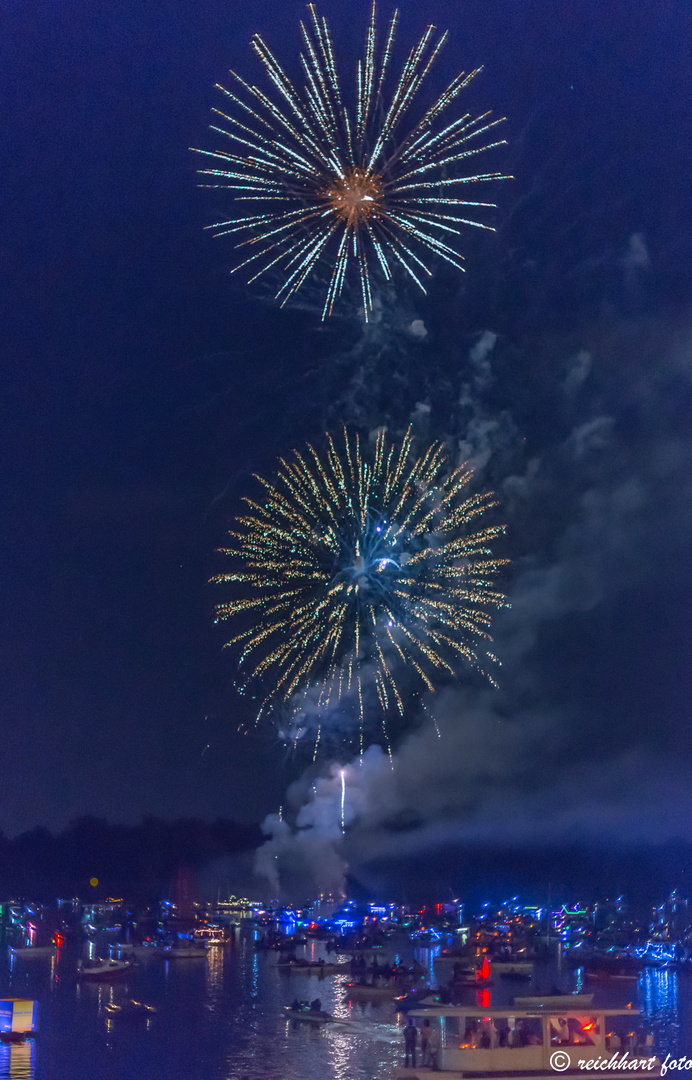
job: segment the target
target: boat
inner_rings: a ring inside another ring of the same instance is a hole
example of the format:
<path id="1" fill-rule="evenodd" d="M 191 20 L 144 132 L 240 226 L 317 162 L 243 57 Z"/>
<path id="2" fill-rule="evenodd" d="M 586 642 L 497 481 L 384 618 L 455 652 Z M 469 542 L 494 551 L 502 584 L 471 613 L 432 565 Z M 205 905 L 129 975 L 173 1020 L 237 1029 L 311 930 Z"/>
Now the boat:
<path id="1" fill-rule="evenodd" d="M 440 1073 L 451 1079 L 471 1075 L 507 1078 L 521 1073 L 536 1076 L 586 1077 L 595 1080 L 603 1077 L 603 1066 L 598 1063 L 614 1060 L 607 1039 L 621 1027 L 624 1035 L 631 1030 L 633 1018 L 639 1015 L 639 1010 L 628 1008 L 608 1008 L 594 1005 L 591 1001 L 575 1004 L 574 999 L 592 995 L 556 995 L 552 998 L 533 999 L 537 1004 L 522 1008 L 517 1004 L 501 1007 L 492 1007 L 437 1005 L 410 1009 L 407 1015 L 422 1024 L 425 1019 L 431 1023 L 437 1040 L 436 1068 L 415 1069 L 417 1080 L 436 1080 Z M 632 1074 L 630 1053 L 624 1056 L 630 1059 L 620 1068 L 609 1064 L 608 1075 L 610 1079 L 624 1080 Z M 648 1062 L 652 1057 L 650 1045 L 642 1039 L 636 1047 L 632 1045 L 633 1057 L 639 1049 Z M 660 1062 L 653 1057 L 654 1064 L 646 1070 L 648 1076 L 661 1076 Z M 396 1069 L 394 1075 L 402 1078 L 414 1075 L 410 1069 Z"/>
<path id="2" fill-rule="evenodd" d="M 224 946 L 226 939 L 226 935 L 223 927 L 213 926 L 208 926 L 195 929 L 193 939 L 195 943 L 201 943 L 207 946 Z"/>
<path id="3" fill-rule="evenodd" d="M 122 976 L 132 968 L 132 963 L 128 960 L 116 960 L 111 958 L 107 959 L 91 960 L 86 962 L 79 960 L 77 968 L 77 977 L 92 980 L 108 980 Z"/>
<path id="4" fill-rule="evenodd" d="M 320 1009 L 314 1009 L 306 1002 L 301 1002 L 297 1009 L 292 1006 L 283 1006 L 284 1013 L 288 1019 L 299 1022 L 304 1022 L 319 1025 L 332 1021 L 333 1019 L 332 1015 L 325 1011 Z"/>
<path id="5" fill-rule="evenodd" d="M 393 1000 L 397 993 L 397 988 L 392 985 L 381 985 L 354 983 L 349 983 L 346 988 L 347 992 L 347 1000 Z"/>
<path id="6" fill-rule="evenodd" d="M 58 951 L 55 945 L 38 946 L 32 945 L 27 945 L 18 947 L 10 946 L 9 949 L 11 955 L 16 959 L 27 960 L 56 956 Z"/>
<path id="7" fill-rule="evenodd" d="M 319 976 L 338 974 L 351 974 L 349 964 L 345 963 L 310 961 L 298 959 L 296 960 L 281 960 L 276 964 L 277 968 L 285 972 L 293 972 L 303 974 L 315 974 Z"/>
<path id="8" fill-rule="evenodd" d="M 189 944 L 171 945 L 166 945 L 161 950 L 163 956 L 167 959 L 204 959 L 207 954 L 207 946 L 203 944 L 199 944 L 187 943 Z"/>
<path id="9" fill-rule="evenodd" d="M 111 954 L 115 954 L 120 957 L 127 957 L 139 959 L 163 955 L 164 949 L 160 943 L 156 942 L 152 942 L 147 944 L 115 943 L 109 946 Z"/>
<path id="10" fill-rule="evenodd" d="M 116 1017 L 127 1020 L 137 1020 L 141 1019 L 150 1020 L 156 1012 L 156 1008 L 141 1002 L 132 999 L 121 1004 L 111 1002 L 105 1006 L 104 1010 L 110 1019 Z"/>
<path id="11" fill-rule="evenodd" d="M 525 1009 L 531 1009 L 558 1008 L 562 1007 L 570 1009 L 592 1005 L 594 993 L 576 993 L 533 996 L 515 996 L 512 1000 L 512 1004 Z"/>
<path id="12" fill-rule="evenodd" d="M 494 960 L 490 959 L 490 964 L 493 974 L 505 977 L 511 977 L 515 976 L 530 977 L 533 972 L 533 961 Z"/>
<path id="13" fill-rule="evenodd" d="M 409 940 L 416 946 L 422 948 L 433 948 L 440 945 L 440 943 L 443 939 L 443 935 L 437 931 L 433 930 L 421 930 L 409 934 Z"/>

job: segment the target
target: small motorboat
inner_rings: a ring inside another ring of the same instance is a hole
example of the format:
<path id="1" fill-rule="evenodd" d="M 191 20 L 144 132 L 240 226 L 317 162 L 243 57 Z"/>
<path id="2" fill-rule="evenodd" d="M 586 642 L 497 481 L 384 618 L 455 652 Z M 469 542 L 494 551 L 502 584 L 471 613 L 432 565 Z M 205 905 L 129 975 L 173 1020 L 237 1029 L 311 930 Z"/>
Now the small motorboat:
<path id="1" fill-rule="evenodd" d="M 207 948 L 206 944 L 192 943 L 186 944 L 163 946 L 162 953 L 165 958 L 193 960 L 194 959 L 204 959 L 207 954 Z"/>
<path id="2" fill-rule="evenodd" d="M 305 1022 L 318 1025 L 324 1024 L 333 1020 L 332 1015 L 321 1009 L 314 1009 L 306 1002 L 300 1002 L 298 1008 L 294 1006 L 284 1006 L 283 1011 L 287 1018 L 299 1022 Z"/>
<path id="3" fill-rule="evenodd" d="M 111 1002 L 105 1006 L 105 1011 L 109 1018 L 116 1017 L 127 1020 L 138 1020 L 142 1019 L 149 1020 L 157 1012 L 156 1008 L 141 1002 L 132 999 L 121 1004 Z"/>
<path id="4" fill-rule="evenodd" d="M 92 980 L 101 980 L 105 981 L 125 975 L 132 967 L 132 963 L 128 960 L 117 960 L 112 959 L 102 959 L 84 962 L 80 960 L 77 967 L 77 977 Z"/>

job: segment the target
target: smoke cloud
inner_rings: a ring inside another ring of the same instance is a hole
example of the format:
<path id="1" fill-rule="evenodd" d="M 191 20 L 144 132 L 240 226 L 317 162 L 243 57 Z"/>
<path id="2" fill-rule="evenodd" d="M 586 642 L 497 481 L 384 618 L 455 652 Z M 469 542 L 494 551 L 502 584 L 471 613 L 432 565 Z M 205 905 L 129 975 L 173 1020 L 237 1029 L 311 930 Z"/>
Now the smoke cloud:
<path id="1" fill-rule="evenodd" d="M 507 376 L 509 347 L 490 329 L 474 340 L 460 366 L 453 408 L 441 419 L 426 400 L 414 399 L 409 414 L 415 430 L 439 434 L 476 470 L 476 484 L 492 485 L 501 492 L 513 567 L 507 586 L 511 606 L 495 619 L 494 650 L 502 662 L 499 692 L 464 679 L 429 696 L 425 705 L 437 722 L 415 726 L 395 751 L 393 761 L 376 745 L 346 767 L 342 831 L 341 784 L 337 765 L 324 776 L 305 778 L 289 792 L 289 824 L 271 815 L 263 824 L 267 838 L 255 866 L 277 893 L 290 879 L 331 892 L 342 891 L 345 873 L 368 875 L 367 865 L 466 844 L 487 845 L 621 841 L 655 843 L 688 836 L 692 813 L 688 757 L 674 753 L 666 743 L 659 721 L 627 698 L 626 671 L 599 671 L 599 641 L 611 617 L 614 634 L 623 632 L 622 611 L 631 595 L 654 598 L 683 575 L 692 525 L 692 447 L 674 400 L 689 400 L 692 378 L 690 336 L 642 322 L 602 337 L 595 333 L 575 350 L 573 342 L 551 342 L 551 365 L 534 364 L 527 344 L 520 369 Z M 644 240 L 631 237 L 629 263 L 646 268 Z M 576 675 L 592 657 L 588 693 Z M 497 367 L 509 391 L 498 393 Z M 519 385 L 533 379 L 533 396 Z"/>

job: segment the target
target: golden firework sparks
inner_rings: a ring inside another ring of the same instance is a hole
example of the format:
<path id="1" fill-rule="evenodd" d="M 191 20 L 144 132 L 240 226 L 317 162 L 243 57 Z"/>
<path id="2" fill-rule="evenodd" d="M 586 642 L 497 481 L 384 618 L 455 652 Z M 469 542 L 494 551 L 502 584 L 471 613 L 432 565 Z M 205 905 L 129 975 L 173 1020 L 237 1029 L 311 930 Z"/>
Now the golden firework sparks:
<path id="1" fill-rule="evenodd" d="M 389 712 L 404 713 L 401 679 L 418 694 L 436 690 L 441 678 L 455 677 L 466 663 L 482 671 L 492 681 L 485 662 L 498 662 L 488 650 L 492 611 L 505 604 L 505 596 L 492 585 L 505 561 L 492 555 L 492 543 L 505 530 L 502 524 L 476 528 L 475 521 L 497 502 L 491 493 L 467 492 L 471 473 L 465 466 L 452 470 L 442 444 L 435 444 L 416 460 L 410 429 L 398 446 L 381 431 L 371 449 L 345 430 L 341 449 L 329 435 L 322 456 L 311 446 L 282 461 L 273 479 L 258 478 L 262 495 L 245 501 L 249 511 L 238 517 L 230 531 L 230 545 L 220 550 L 233 561 L 233 569 L 211 580 L 230 588 L 233 596 L 216 608 L 217 621 L 232 621 L 237 629 L 227 645 L 235 647 L 247 679 L 266 686 L 259 716 L 274 710 L 289 710 L 293 730 L 323 730 L 336 709 L 351 716 L 361 732 L 365 723 L 364 690 L 370 685 L 382 722 Z"/>

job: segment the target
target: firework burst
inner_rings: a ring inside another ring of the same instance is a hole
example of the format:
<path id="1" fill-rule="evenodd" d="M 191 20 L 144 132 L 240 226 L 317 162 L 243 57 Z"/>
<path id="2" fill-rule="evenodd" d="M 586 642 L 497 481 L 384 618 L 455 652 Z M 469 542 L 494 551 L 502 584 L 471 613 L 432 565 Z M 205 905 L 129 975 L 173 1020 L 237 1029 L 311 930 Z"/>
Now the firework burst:
<path id="1" fill-rule="evenodd" d="M 396 264 L 424 291 L 431 256 L 438 256 L 463 271 L 462 258 L 454 244 L 465 226 L 491 227 L 466 215 L 496 204 L 462 199 L 459 194 L 465 185 L 507 178 L 496 172 L 462 174 L 467 159 L 503 144 L 506 140 L 484 142 L 485 135 L 505 118 L 491 120 L 488 112 L 474 118 L 469 112 L 450 119 L 448 111 L 481 68 L 458 75 L 413 123 L 407 120 L 448 34 L 437 37 L 431 25 L 412 49 L 391 91 L 389 74 L 399 12 L 393 13 L 382 48 L 378 49 L 374 2 L 363 57 L 356 70 L 355 109 L 345 102 L 328 24 L 310 4 L 311 25 L 301 24 L 304 51 L 299 54 L 305 81 L 302 89 L 295 87 L 259 34 L 251 44 L 274 89 L 271 97 L 232 71 L 232 89 L 217 86 L 227 98 L 229 112 L 213 109 L 219 119 L 211 128 L 230 142 L 228 149 L 196 150 L 220 164 L 199 171 L 210 180 L 201 186 L 231 189 L 238 201 L 261 203 L 257 211 L 209 226 L 218 235 L 236 235 L 241 262 L 235 269 L 248 268 L 251 282 L 272 267 L 281 271 L 282 283 L 276 295 L 283 303 L 291 297 L 323 261 L 332 267 L 322 315 L 327 317 L 341 294 L 351 265 L 357 270 L 366 320 L 372 307 L 371 271 L 377 266 L 388 281 Z"/>
<path id="2" fill-rule="evenodd" d="M 220 550 L 234 561 L 234 569 L 211 579 L 232 589 L 233 598 L 216 607 L 217 620 L 233 620 L 237 631 L 227 645 L 238 648 L 240 668 L 250 681 L 266 688 L 258 718 L 273 712 L 295 740 L 309 731 L 318 746 L 322 733 L 330 731 L 329 718 L 349 716 L 351 742 L 359 742 L 361 752 L 375 722 L 388 744 L 386 721 L 389 715 L 404 716 L 404 697 L 435 690 L 441 679 L 455 677 L 465 662 L 483 670 L 486 661 L 478 656 L 479 644 L 490 661 L 497 659 L 487 649 L 492 610 L 504 604 L 506 598 L 491 585 L 504 561 L 493 556 L 490 545 L 505 526 L 475 527 L 476 521 L 495 501 L 491 493 L 466 493 L 471 472 L 464 467 L 451 470 L 442 444 L 433 444 L 421 458 L 413 458 L 410 430 L 397 447 L 381 431 L 368 454 L 357 437 L 344 432 L 341 448 L 328 436 L 323 456 L 310 446 L 283 461 L 272 480 L 258 478 L 263 493 L 256 499 L 245 499 L 249 512 L 237 518 L 230 532 L 231 546 Z"/>

